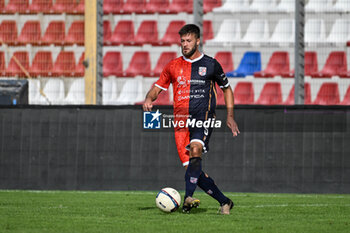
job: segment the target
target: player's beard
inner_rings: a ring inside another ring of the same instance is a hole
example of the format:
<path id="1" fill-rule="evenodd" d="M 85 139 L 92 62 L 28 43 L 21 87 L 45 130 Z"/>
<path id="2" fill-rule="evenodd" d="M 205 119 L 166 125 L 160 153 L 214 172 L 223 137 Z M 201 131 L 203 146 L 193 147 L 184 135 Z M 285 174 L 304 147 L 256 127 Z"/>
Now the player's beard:
<path id="1" fill-rule="evenodd" d="M 182 47 L 182 51 L 183 55 L 187 58 L 190 58 L 196 51 L 198 47 L 197 44 L 195 44 L 192 50 L 191 50 L 187 53 L 185 53 Z"/>

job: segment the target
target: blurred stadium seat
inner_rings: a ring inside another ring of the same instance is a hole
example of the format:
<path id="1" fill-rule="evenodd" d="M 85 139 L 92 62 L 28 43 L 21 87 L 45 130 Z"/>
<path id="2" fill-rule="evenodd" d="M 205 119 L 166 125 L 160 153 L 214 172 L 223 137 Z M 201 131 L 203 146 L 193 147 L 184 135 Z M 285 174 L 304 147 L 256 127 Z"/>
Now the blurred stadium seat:
<path id="1" fill-rule="evenodd" d="M 271 78 L 275 76 L 281 76 L 285 73 L 289 73 L 290 70 L 289 65 L 290 67 L 289 60 L 289 53 L 284 51 L 277 51 L 279 52 L 274 52 L 271 56 L 266 68 L 262 71 L 256 72 L 254 73 L 254 77 L 261 78 L 271 77 Z"/>
<path id="2" fill-rule="evenodd" d="M 206 13 L 213 11 L 214 8 L 217 8 L 221 6 L 222 5 L 222 1 L 220 0 L 203 0 L 203 12 Z"/>
<path id="3" fill-rule="evenodd" d="M 329 12 L 333 11 L 333 7 L 332 0 L 309 0 L 305 7 L 305 11 L 308 12 L 313 12 L 317 13 L 322 12 Z"/>
<path id="4" fill-rule="evenodd" d="M 85 73 L 85 68 L 83 64 L 83 62 L 85 58 L 85 52 L 83 52 L 80 57 L 78 62 L 76 66 L 74 76 L 77 77 L 84 77 Z"/>
<path id="5" fill-rule="evenodd" d="M 311 90 L 310 83 L 304 83 L 304 104 L 311 104 Z M 294 100 L 295 88 L 294 83 L 291 89 L 287 98 L 283 104 L 288 105 L 294 105 L 295 101 Z"/>
<path id="6" fill-rule="evenodd" d="M 75 66 L 76 68 L 75 60 L 75 56 L 73 51 L 61 51 L 58 55 L 58 56 L 54 64 L 52 71 L 52 76 L 57 77 L 61 76 L 66 77 L 73 77 L 75 73 Z"/>
<path id="7" fill-rule="evenodd" d="M 6 70 L 6 76 L 21 77 L 26 77 L 26 75 L 25 73 L 20 67 L 15 60 L 17 60 L 26 71 L 29 69 L 29 55 L 27 51 L 15 51 L 13 55 Z"/>
<path id="8" fill-rule="evenodd" d="M 349 85 L 343 99 L 339 104 L 342 105 L 350 105 L 350 85 Z"/>
<path id="9" fill-rule="evenodd" d="M 192 13 L 193 9 L 193 0 L 172 0 L 170 4 L 168 9 L 168 13 L 178 14 L 179 13 L 183 12 Z"/>
<path id="10" fill-rule="evenodd" d="M 318 105 L 334 105 L 339 104 L 340 100 L 339 93 L 338 84 L 336 83 L 323 83 L 320 88 L 320 89 L 317 94 L 315 101 L 314 100 L 313 104 Z"/>
<path id="11" fill-rule="evenodd" d="M 19 36 L 17 40 L 19 45 L 23 45 L 28 44 L 36 45 L 40 44 L 41 34 L 41 29 L 40 22 L 35 20 L 35 21 L 28 20 L 30 21 L 26 21 Z"/>
<path id="12" fill-rule="evenodd" d="M 77 5 L 73 11 L 73 13 L 78 14 L 84 14 L 85 12 L 85 0 L 80 0 L 79 4 Z"/>
<path id="13" fill-rule="evenodd" d="M 225 1 L 225 3 L 220 7 L 214 8 L 213 11 L 216 12 L 244 12 L 249 11 L 249 0 L 228 0 L 230 1 Z"/>
<path id="14" fill-rule="evenodd" d="M 253 83 L 251 82 L 238 82 L 233 92 L 234 92 L 234 103 L 237 104 L 254 104 L 254 94 Z"/>
<path id="15" fill-rule="evenodd" d="M 133 55 L 129 64 L 128 68 L 124 71 L 123 76 L 126 77 L 134 77 L 138 75 L 146 76 L 150 76 L 151 72 L 151 62 L 149 52 L 143 51 L 136 51 Z"/>
<path id="16" fill-rule="evenodd" d="M 135 36 L 133 43 L 133 45 L 140 45 L 147 44 L 151 44 L 158 41 L 158 34 L 157 21 L 155 20 L 144 20 L 139 27 Z"/>
<path id="17" fill-rule="evenodd" d="M 213 30 L 212 21 L 208 20 L 204 20 L 203 23 L 203 36 L 202 40 L 204 44 L 207 40 L 209 40 L 213 39 L 214 35 Z"/>
<path id="18" fill-rule="evenodd" d="M 120 52 L 110 51 L 108 52 L 107 52 L 103 58 L 103 75 L 104 77 L 113 76 L 113 75 L 119 77 L 123 76 L 123 67 L 122 56 Z"/>
<path id="19" fill-rule="evenodd" d="M 29 7 L 29 12 L 33 14 L 42 13 L 46 13 L 46 14 L 50 13 L 52 8 L 53 4 L 52 0 L 32 0 L 32 2 Z"/>
<path id="20" fill-rule="evenodd" d="M 110 38 L 110 41 L 106 43 L 110 43 L 111 45 L 130 44 L 131 41 L 134 41 L 134 24 L 132 20 L 120 20 L 115 27 L 115 28 Z"/>
<path id="21" fill-rule="evenodd" d="M 71 105 L 80 104 L 84 104 L 85 102 L 85 82 L 84 78 L 76 78 L 71 80 L 71 84 L 69 88 L 66 96 L 63 102 L 66 104 L 73 104 Z"/>
<path id="22" fill-rule="evenodd" d="M 304 39 L 306 43 L 322 43 L 326 41 L 326 35 L 325 24 L 324 19 L 307 19 L 306 22 L 304 31 L 305 31 Z"/>
<path id="23" fill-rule="evenodd" d="M 350 12 L 350 1 L 348 0 L 337 0 L 334 5 L 333 8 L 334 11 L 339 12 L 344 12 L 342 13 Z"/>
<path id="24" fill-rule="evenodd" d="M 208 45 L 215 45 L 217 46 L 230 45 L 231 43 L 240 42 L 241 38 L 241 32 L 240 21 L 237 19 L 224 19 L 219 28 L 217 35 L 211 40 L 207 40 L 206 43 Z"/>
<path id="25" fill-rule="evenodd" d="M 48 26 L 46 30 L 46 31 L 41 39 L 41 44 L 46 45 L 54 44 L 55 45 L 62 45 L 64 44 L 65 34 L 65 22 L 63 21 L 51 21 Z"/>
<path id="26" fill-rule="evenodd" d="M 121 13 L 126 14 L 130 14 L 134 13 L 138 14 L 145 13 L 146 0 L 126 0 L 124 4 L 123 3 L 123 8 L 121 8 Z"/>
<path id="27" fill-rule="evenodd" d="M 169 0 L 149 0 L 146 4 L 145 9 L 146 13 L 150 14 L 159 13 L 166 13 L 169 6 Z"/>
<path id="28" fill-rule="evenodd" d="M 162 71 L 167 64 L 172 60 L 176 58 L 177 54 L 176 52 L 162 52 L 159 58 L 158 59 L 157 63 L 155 67 L 152 71 L 150 75 L 152 77 L 159 77 Z"/>
<path id="29" fill-rule="evenodd" d="M 258 99 L 255 104 L 268 105 L 277 105 L 282 104 L 282 98 L 281 87 L 281 83 L 279 82 L 271 82 L 264 84 L 263 88 Z"/>
<path id="30" fill-rule="evenodd" d="M 227 51 L 220 51 L 215 54 L 215 58 L 221 65 L 225 73 L 231 70 L 233 70 L 234 64 L 233 66 L 233 62 L 232 53 Z"/>
<path id="31" fill-rule="evenodd" d="M 35 55 L 34 60 L 33 58 L 32 64 L 29 70 L 29 74 L 30 73 L 32 77 L 44 77 L 51 76 L 51 73 L 53 68 L 53 64 L 52 55 L 50 51 L 38 51 Z"/>
<path id="32" fill-rule="evenodd" d="M 282 45 L 282 46 L 285 44 L 293 43 L 295 39 L 295 23 L 294 19 L 280 19 L 277 24 L 273 33 L 271 37 L 270 42 L 274 43 L 278 43 Z"/>
<path id="33" fill-rule="evenodd" d="M 318 67 L 317 54 L 316 52 L 308 51 L 309 52 L 305 52 L 304 63 L 304 75 L 306 76 L 310 76 L 313 74 L 318 72 Z M 294 69 L 289 72 L 284 72 L 282 73 L 282 77 L 290 78 L 294 78 L 295 72 L 295 70 Z"/>
<path id="34" fill-rule="evenodd" d="M 329 78 L 333 76 L 340 76 L 345 72 L 347 72 L 347 62 L 346 53 L 342 51 L 334 51 L 330 53 L 322 70 L 318 72 L 312 73 L 311 72 L 311 76 L 314 78 Z"/>
<path id="35" fill-rule="evenodd" d="M 338 43 L 342 45 L 346 44 L 346 42 L 350 37 L 350 19 L 336 19 L 332 27 L 329 35 L 327 38 L 327 42 L 334 43 Z"/>
<path id="36" fill-rule="evenodd" d="M 64 41 L 65 43 L 66 44 L 71 45 L 75 44 L 80 45 L 84 45 L 84 21 L 74 21 L 71 25 L 67 34 Z"/>
<path id="37" fill-rule="evenodd" d="M 12 20 L 4 20 L 1 22 L 0 29 L 0 41 L 2 45 L 4 43 L 9 45 L 13 45 L 17 44 L 17 35 L 18 37 L 17 26 L 16 21 Z"/>
<path id="38" fill-rule="evenodd" d="M 269 25 L 267 20 L 265 19 L 252 19 L 250 23 L 246 32 L 246 33 L 243 38 L 242 41 L 246 42 L 251 43 L 254 45 L 257 43 L 265 43 L 269 41 Z"/>
<path id="39" fill-rule="evenodd" d="M 19 13 L 22 14 L 29 13 L 29 0 L 9 0 L 4 10 L 6 12 L 4 13 L 11 14 Z"/>
<path id="40" fill-rule="evenodd" d="M 120 14 L 124 4 L 124 0 L 104 0 L 103 3 L 103 8 L 104 14 Z"/>
<path id="41" fill-rule="evenodd" d="M 252 2 L 249 7 L 249 11 L 254 12 L 276 12 L 277 10 L 277 1 L 275 0 L 252 0 Z"/>
<path id="42" fill-rule="evenodd" d="M 62 79 L 58 78 L 50 78 L 45 80 L 45 84 L 43 88 L 43 91 L 48 99 L 51 103 L 52 104 L 63 104 L 63 103 L 65 96 L 65 87 L 64 82 Z M 41 101 L 47 101 L 41 98 L 43 100 Z"/>
<path id="43" fill-rule="evenodd" d="M 277 6 L 277 10 L 282 12 L 291 13 L 295 11 L 295 0 L 281 0 L 279 4 Z"/>
<path id="44" fill-rule="evenodd" d="M 103 32 L 104 40 L 103 38 L 104 45 L 106 45 L 110 44 L 110 39 L 112 35 L 111 27 L 110 22 L 111 21 L 105 20 L 103 22 Z"/>
<path id="45" fill-rule="evenodd" d="M 0 51 L 0 76 L 5 76 L 6 74 L 6 66 L 5 55 L 3 51 Z"/>
<path id="46" fill-rule="evenodd" d="M 163 37 L 158 43 L 154 43 L 153 45 L 158 45 L 165 46 L 175 44 L 180 45 L 180 41 L 179 37 L 178 32 L 186 23 L 185 21 L 179 20 L 175 20 L 170 22 Z"/>
<path id="47" fill-rule="evenodd" d="M 261 71 L 261 56 L 260 52 L 245 52 L 241 61 L 238 68 L 236 70 L 226 73 L 227 77 L 243 77 L 254 74 L 254 72 L 257 72 Z"/>
<path id="48" fill-rule="evenodd" d="M 67 13 L 74 13 L 74 9 L 75 9 L 77 5 L 77 1 L 75 0 L 56 0 L 51 9 L 51 12 L 54 13 L 58 14 Z"/>

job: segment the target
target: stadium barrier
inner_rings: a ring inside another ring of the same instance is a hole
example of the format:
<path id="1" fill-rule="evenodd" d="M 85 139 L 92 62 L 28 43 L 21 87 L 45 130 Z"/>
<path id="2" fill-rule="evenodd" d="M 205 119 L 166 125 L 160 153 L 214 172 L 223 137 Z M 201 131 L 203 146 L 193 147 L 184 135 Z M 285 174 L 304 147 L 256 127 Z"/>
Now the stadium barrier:
<path id="1" fill-rule="evenodd" d="M 184 191 L 184 171 L 178 157 L 174 140 L 173 130 L 143 130 L 143 114 L 140 106 L 0 106 L 0 189 L 76 190 L 157 190 L 167 185 Z M 215 129 L 210 142 L 210 152 L 204 155 L 203 170 L 213 177 L 218 185 L 225 191 L 244 192 L 282 192 L 305 193 L 350 193 L 350 161 L 349 157 L 350 149 L 350 121 L 349 107 L 341 106 L 255 106 L 241 105 L 236 107 L 235 115 L 242 134 L 234 139 L 225 125 L 226 109 L 222 107 L 217 108 L 217 119 L 223 121 L 224 129 Z M 157 108 L 162 113 L 171 113 L 172 108 L 164 106 Z"/>

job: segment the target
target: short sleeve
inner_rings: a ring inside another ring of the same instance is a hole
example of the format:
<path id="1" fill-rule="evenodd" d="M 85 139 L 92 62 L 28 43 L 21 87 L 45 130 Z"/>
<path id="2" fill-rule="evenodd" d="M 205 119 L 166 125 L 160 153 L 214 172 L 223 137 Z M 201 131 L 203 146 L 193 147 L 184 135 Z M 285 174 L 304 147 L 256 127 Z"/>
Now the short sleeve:
<path id="1" fill-rule="evenodd" d="M 229 84 L 228 80 L 221 66 L 218 61 L 214 59 L 214 80 L 220 87 L 221 88 L 226 88 L 230 85 Z"/>
<path id="2" fill-rule="evenodd" d="M 167 90 L 171 82 L 171 78 L 170 65 L 172 63 L 170 63 L 166 65 L 162 72 L 157 82 L 156 80 L 155 86 L 156 86 L 163 90 Z"/>

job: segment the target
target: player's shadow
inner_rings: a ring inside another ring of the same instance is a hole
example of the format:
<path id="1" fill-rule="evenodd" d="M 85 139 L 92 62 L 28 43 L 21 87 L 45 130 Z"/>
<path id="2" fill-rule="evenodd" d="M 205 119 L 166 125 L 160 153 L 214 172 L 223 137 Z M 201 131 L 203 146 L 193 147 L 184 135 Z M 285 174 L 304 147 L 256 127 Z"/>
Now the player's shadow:
<path id="1" fill-rule="evenodd" d="M 208 211 L 206 210 L 208 209 L 204 208 L 198 207 L 200 208 L 195 208 L 191 209 L 190 214 L 200 214 Z M 180 212 L 182 212 L 182 209 L 177 210 Z"/>

